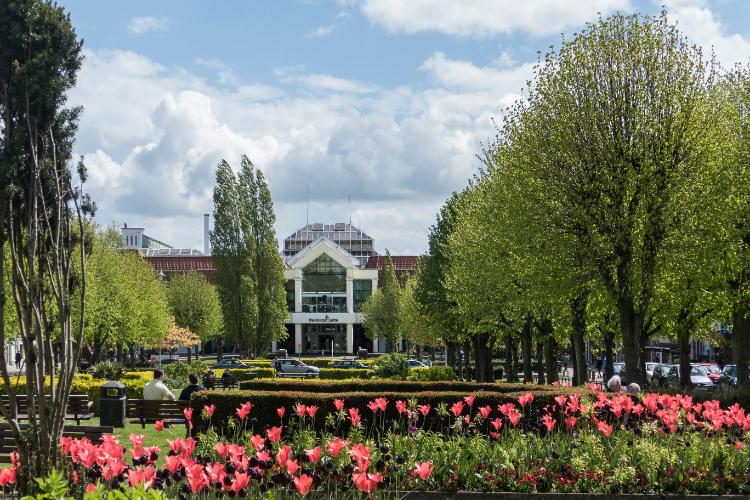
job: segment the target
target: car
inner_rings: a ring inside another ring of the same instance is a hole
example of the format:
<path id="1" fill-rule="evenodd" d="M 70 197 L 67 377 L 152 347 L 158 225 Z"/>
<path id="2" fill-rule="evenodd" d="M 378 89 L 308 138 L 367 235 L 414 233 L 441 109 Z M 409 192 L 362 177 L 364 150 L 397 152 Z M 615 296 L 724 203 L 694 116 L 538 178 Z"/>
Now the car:
<path id="1" fill-rule="evenodd" d="M 654 371 L 660 363 L 652 362 L 646 362 L 645 365 L 646 377 L 648 382 L 651 382 L 651 380 L 653 376 Z"/>
<path id="2" fill-rule="evenodd" d="M 708 376 L 706 370 L 698 365 L 691 365 L 690 379 L 691 383 L 696 389 L 710 391 L 715 389 L 715 385 Z M 667 383 L 669 387 L 676 388 L 680 387 L 680 365 L 672 365 L 667 376 Z"/>
<path id="3" fill-rule="evenodd" d="M 211 365 L 211 368 L 223 368 L 228 369 L 235 368 L 239 369 L 240 368 L 251 368 L 251 366 L 243 362 L 236 358 L 231 358 L 227 359 L 223 359 L 220 361 Z"/>
<path id="4" fill-rule="evenodd" d="M 703 367 L 706 371 L 708 376 L 715 385 L 719 385 L 719 380 L 721 379 L 722 371 L 715 363 L 696 363 L 696 365 Z"/>
<path id="5" fill-rule="evenodd" d="M 160 361 L 160 365 L 162 365 L 175 364 L 180 362 L 179 358 L 165 358 Z"/>
<path id="6" fill-rule="evenodd" d="M 338 369 L 366 369 L 367 366 L 355 359 L 342 359 L 333 362 L 331 366 Z"/>
<path id="7" fill-rule="evenodd" d="M 736 365 L 725 365 L 720 376 L 718 386 L 719 390 L 723 391 L 727 391 L 731 389 L 735 389 L 737 386 L 737 374 Z"/>
<path id="8" fill-rule="evenodd" d="M 427 365 L 426 365 L 418 360 L 414 359 L 409 359 L 408 362 L 409 368 L 427 368 Z"/>
<path id="9" fill-rule="evenodd" d="M 299 360 L 291 358 L 281 358 L 274 360 L 273 366 L 277 371 L 277 375 L 281 377 L 296 377 L 309 378 L 318 377 L 320 374 L 320 370 L 318 367 L 306 365 L 306 364 Z"/>

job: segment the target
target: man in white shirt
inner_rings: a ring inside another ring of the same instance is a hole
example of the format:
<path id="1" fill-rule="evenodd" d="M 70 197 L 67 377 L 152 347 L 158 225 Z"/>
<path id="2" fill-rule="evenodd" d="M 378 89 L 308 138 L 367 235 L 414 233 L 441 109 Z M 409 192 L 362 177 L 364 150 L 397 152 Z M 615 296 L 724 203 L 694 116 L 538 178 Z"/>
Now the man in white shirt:
<path id="1" fill-rule="evenodd" d="M 156 369 L 154 372 L 154 380 L 153 380 L 145 385 L 143 391 L 143 400 L 164 400 L 166 399 L 174 401 L 176 399 L 174 395 L 163 382 L 164 374 L 162 370 Z"/>

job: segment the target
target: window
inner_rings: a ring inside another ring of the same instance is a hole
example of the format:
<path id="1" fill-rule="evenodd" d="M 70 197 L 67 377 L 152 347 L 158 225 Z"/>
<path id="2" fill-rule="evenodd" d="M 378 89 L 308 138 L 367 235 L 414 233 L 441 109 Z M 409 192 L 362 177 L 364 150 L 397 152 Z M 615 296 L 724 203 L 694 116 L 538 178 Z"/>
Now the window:
<path id="1" fill-rule="evenodd" d="M 303 281 L 302 286 L 303 290 L 302 305 L 303 312 L 312 312 L 337 313 L 346 312 L 346 269 L 327 255 L 321 255 L 303 270 Z"/>
<path id="2" fill-rule="evenodd" d="M 353 280 L 353 298 L 354 304 L 353 304 L 355 312 L 360 312 L 362 304 L 367 300 L 372 293 L 372 280 Z"/>
<path id="3" fill-rule="evenodd" d="M 294 280 L 287 280 L 285 286 L 287 307 L 289 312 L 295 312 L 295 285 Z"/>

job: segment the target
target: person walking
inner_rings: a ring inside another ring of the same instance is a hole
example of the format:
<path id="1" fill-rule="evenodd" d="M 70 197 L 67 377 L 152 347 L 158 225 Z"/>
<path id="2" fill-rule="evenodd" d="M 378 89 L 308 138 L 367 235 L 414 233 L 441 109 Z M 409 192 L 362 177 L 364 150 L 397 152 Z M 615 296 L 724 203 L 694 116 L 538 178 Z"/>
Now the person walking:
<path id="1" fill-rule="evenodd" d="M 16 352 L 15 357 L 15 361 L 16 367 L 19 371 L 21 367 L 22 355 L 20 351 L 20 350 Z"/>

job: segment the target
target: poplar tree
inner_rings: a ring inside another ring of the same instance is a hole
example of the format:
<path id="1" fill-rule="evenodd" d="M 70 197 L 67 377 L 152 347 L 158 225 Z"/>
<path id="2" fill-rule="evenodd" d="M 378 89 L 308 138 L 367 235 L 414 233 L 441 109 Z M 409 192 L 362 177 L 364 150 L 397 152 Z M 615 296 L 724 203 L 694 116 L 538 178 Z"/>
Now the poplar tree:
<path id="1" fill-rule="evenodd" d="M 378 338 L 386 340 L 386 351 L 394 350 L 399 351 L 400 325 L 399 299 L 401 291 L 401 287 L 395 273 L 395 269 L 389 252 L 386 251 L 383 270 L 383 279 L 378 288 L 365 302 L 362 307 L 363 319 L 363 327 L 372 339 Z"/>
<path id="2" fill-rule="evenodd" d="M 239 175 L 235 175 L 228 163 L 224 160 L 218 165 L 216 185 L 214 189 L 214 228 L 210 235 L 214 259 L 217 271 L 216 278 L 224 322 L 224 331 L 227 338 L 239 344 L 243 352 L 258 354 L 274 339 L 283 339 L 286 332 L 284 324 L 288 314 L 286 304 L 284 268 L 278 253 L 278 244 L 274 229 L 275 217 L 271 196 L 262 172 L 256 169 L 248 158 L 243 155 Z"/>

